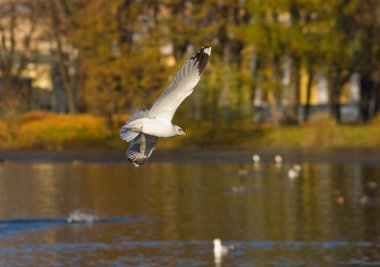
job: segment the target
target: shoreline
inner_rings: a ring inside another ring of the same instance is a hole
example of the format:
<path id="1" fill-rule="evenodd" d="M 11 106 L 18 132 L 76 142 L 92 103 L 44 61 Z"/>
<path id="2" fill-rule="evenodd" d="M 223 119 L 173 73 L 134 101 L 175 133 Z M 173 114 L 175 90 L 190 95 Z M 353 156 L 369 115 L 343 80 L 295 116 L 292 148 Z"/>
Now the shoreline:
<path id="1" fill-rule="evenodd" d="M 357 164 L 380 165 L 380 149 L 370 149 L 372 150 L 358 148 L 332 149 L 314 149 L 316 150 L 293 148 L 282 149 L 266 148 L 233 149 L 213 148 L 201 149 L 187 148 L 177 149 L 179 148 L 167 149 L 158 147 L 147 163 L 245 163 L 252 163 L 252 154 L 259 154 L 261 158 L 260 164 L 265 164 L 274 163 L 274 156 L 279 153 L 283 158 L 283 164 L 308 163 Z M 10 163 L 42 163 L 85 164 L 128 164 L 125 158 L 125 150 L 121 149 L 89 149 L 85 150 L 26 150 L 0 151 L 0 159 L 3 164 Z"/>
<path id="2" fill-rule="evenodd" d="M 273 150 L 284 149 L 299 149 L 312 150 L 316 148 L 333 149 L 367 149 L 380 148 L 380 117 L 367 124 L 343 125 L 338 125 L 328 118 L 321 118 L 307 124 L 301 124 L 297 126 L 283 126 L 279 128 L 274 128 L 268 125 L 239 121 L 221 123 L 202 121 L 173 122 L 182 126 L 190 138 L 180 137 L 159 140 L 157 147 L 161 149 L 227 149 L 231 150 L 240 149 L 268 148 Z M 45 150 L 49 151 L 72 150 L 114 150 L 122 149 L 128 146 L 124 141 L 120 140 L 119 133 L 121 122 L 116 123 L 111 129 L 106 127 L 105 119 L 88 114 L 81 114 L 73 115 L 36 112 L 25 114 L 17 120 L 0 120 L 0 151 L 14 151 Z"/>

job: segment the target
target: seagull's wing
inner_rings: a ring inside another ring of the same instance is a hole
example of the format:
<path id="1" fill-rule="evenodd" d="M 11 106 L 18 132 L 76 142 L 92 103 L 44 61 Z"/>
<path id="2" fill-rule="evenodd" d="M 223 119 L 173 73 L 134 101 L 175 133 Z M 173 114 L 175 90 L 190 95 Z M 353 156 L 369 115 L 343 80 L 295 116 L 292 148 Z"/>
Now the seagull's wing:
<path id="1" fill-rule="evenodd" d="M 138 167 L 144 163 L 150 156 L 154 150 L 155 148 L 156 143 L 158 139 L 157 137 L 141 133 L 137 136 L 137 137 L 133 139 L 128 149 L 127 148 L 126 156 L 129 162 L 130 162 L 136 167 Z"/>
<path id="2" fill-rule="evenodd" d="M 153 117 L 170 122 L 172 119 L 177 109 L 184 99 L 192 93 L 193 89 L 199 81 L 202 74 L 207 64 L 209 57 L 211 53 L 211 47 L 207 46 L 201 49 L 192 57 L 187 62 L 177 73 L 174 79 L 168 89 L 159 97 L 150 110 L 149 115 L 151 117 Z"/>

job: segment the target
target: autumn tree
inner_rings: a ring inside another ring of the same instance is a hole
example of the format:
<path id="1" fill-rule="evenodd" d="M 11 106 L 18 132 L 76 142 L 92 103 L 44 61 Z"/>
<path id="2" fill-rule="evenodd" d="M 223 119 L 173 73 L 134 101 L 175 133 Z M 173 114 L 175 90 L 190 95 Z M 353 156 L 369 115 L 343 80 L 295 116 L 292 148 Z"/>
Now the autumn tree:
<path id="1" fill-rule="evenodd" d="M 25 110 L 28 106 L 28 88 L 30 88 L 26 79 L 23 78 L 23 73 L 29 63 L 37 61 L 36 56 L 39 52 L 39 45 L 42 40 L 42 31 L 37 29 L 42 27 L 44 20 L 43 14 L 44 9 L 41 1 L 6 0 L 1 2 L 0 7 L 0 79 L 1 83 L 0 94 L 0 99 L 2 107 L 5 112 L 21 110 Z"/>
<path id="2" fill-rule="evenodd" d="M 379 15 L 380 9 L 380 2 L 375 0 L 361 0 L 358 4 L 354 14 L 354 22 L 360 42 L 360 47 L 358 55 L 358 72 L 360 73 L 361 81 L 360 113 L 361 121 L 365 122 L 369 120 L 371 117 L 380 112 L 380 45 L 379 47 L 380 39 L 380 19 Z"/>
<path id="3" fill-rule="evenodd" d="M 76 13 L 76 28 L 73 33 L 73 39 L 80 50 L 80 69 L 84 77 L 81 95 L 87 110 L 93 113 L 106 116 L 111 127 L 112 122 L 112 114 L 119 113 L 129 109 L 138 109 L 152 103 L 151 99 L 158 89 L 163 88 L 167 78 L 168 67 L 165 56 L 160 53 L 160 48 L 162 44 L 161 32 L 156 23 L 156 7 L 149 2 L 116 0 L 97 0 L 86 2 Z"/>
<path id="4" fill-rule="evenodd" d="M 267 92 L 270 97 L 271 116 L 274 127 L 278 127 L 283 119 L 282 107 L 284 96 L 284 84 L 283 80 L 286 69 L 284 63 L 285 57 L 288 53 L 289 49 L 289 18 L 287 12 L 287 4 L 283 1 L 276 1 L 278 2 L 255 0 L 248 2 L 247 10 L 250 14 L 250 24 L 242 30 L 241 35 L 247 43 L 253 46 L 257 58 L 253 75 L 254 82 L 257 88 Z"/>
<path id="5" fill-rule="evenodd" d="M 68 112 L 71 113 L 76 113 L 78 109 L 78 92 L 81 85 L 82 77 L 79 67 L 79 50 L 75 40 L 72 37 L 73 32 L 77 26 L 75 20 L 76 10 L 82 7 L 84 4 L 84 0 L 76 0 L 72 1 L 64 0 L 47 0 L 47 8 L 49 16 L 49 29 L 46 34 L 49 34 L 53 49 L 52 50 L 52 56 L 56 60 L 52 63 L 58 65 L 60 84 L 63 88 L 66 96 Z"/>
<path id="6" fill-rule="evenodd" d="M 359 0 L 332 0 L 326 6 L 328 18 L 331 20 L 329 30 L 325 37 L 327 41 L 325 49 L 325 57 L 330 86 L 329 85 L 330 97 L 331 112 L 337 122 L 341 123 L 341 104 L 340 100 L 344 84 L 346 84 L 353 73 L 358 62 L 357 60 L 358 50 L 358 39 L 353 22 L 353 15 L 357 4 Z"/>

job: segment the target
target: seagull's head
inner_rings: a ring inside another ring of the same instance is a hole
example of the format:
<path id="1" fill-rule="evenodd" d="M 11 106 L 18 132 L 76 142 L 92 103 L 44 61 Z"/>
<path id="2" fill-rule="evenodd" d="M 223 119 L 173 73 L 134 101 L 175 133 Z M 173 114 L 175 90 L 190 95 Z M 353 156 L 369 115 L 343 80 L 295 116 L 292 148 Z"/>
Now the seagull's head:
<path id="1" fill-rule="evenodd" d="M 187 136 L 187 135 L 182 129 L 182 128 L 176 125 L 174 125 L 174 132 L 176 136 L 181 135 Z"/>

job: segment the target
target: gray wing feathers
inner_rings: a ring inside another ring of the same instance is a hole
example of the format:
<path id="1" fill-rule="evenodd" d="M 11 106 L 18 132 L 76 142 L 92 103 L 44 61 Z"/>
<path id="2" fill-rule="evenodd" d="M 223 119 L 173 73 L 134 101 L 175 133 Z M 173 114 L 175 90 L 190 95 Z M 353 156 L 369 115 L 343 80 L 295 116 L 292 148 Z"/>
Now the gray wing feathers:
<path id="1" fill-rule="evenodd" d="M 198 82 L 203 72 L 206 67 L 211 51 L 211 47 L 204 47 L 185 64 L 177 73 L 173 81 L 169 87 L 158 99 L 154 104 L 151 109 L 149 113 L 150 117 L 158 117 L 165 120 L 170 121 L 178 107 L 183 101 L 186 97 L 190 95 Z"/>
<path id="2" fill-rule="evenodd" d="M 128 123 L 130 123 L 130 122 L 138 119 L 145 118 L 149 117 L 149 110 L 143 110 L 145 111 L 140 111 L 134 115 L 131 119 L 127 121 L 121 129 L 120 132 L 120 138 L 123 140 L 127 142 L 129 142 L 138 136 L 138 133 L 129 130 L 131 129 L 128 127 Z"/>
<path id="3" fill-rule="evenodd" d="M 156 143 L 158 139 L 157 137 L 141 133 L 140 133 L 137 138 L 133 139 L 131 143 L 129 148 L 127 149 L 126 156 L 129 162 L 130 162 L 136 167 L 138 167 L 144 163 L 150 156 L 154 150 L 155 148 Z"/>
<path id="4" fill-rule="evenodd" d="M 138 133 L 130 131 L 129 127 L 123 126 L 120 131 L 120 138 L 123 140 L 127 142 L 129 142 L 138 136 Z"/>
<path id="5" fill-rule="evenodd" d="M 145 118 L 149 117 L 149 110 L 144 110 L 140 111 L 135 114 L 134 115 L 129 121 L 136 120 L 136 119 Z"/>

